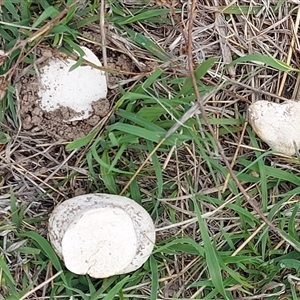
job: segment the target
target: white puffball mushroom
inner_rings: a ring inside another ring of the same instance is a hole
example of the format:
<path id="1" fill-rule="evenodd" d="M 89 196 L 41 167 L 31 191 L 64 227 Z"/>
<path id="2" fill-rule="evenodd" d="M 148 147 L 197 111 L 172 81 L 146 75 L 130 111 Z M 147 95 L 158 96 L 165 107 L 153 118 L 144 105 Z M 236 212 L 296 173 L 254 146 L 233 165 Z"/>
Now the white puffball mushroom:
<path id="1" fill-rule="evenodd" d="M 116 274 L 127 267 L 133 259 L 136 253 L 137 239 L 133 225 L 130 217 L 126 212 L 119 208 L 101 208 L 88 211 L 81 216 L 77 222 L 73 222 L 68 228 L 62 240 L 62 254 L 65 264 L 70 271 L 77 274 L 88 274 L 92 277 L 98 277 L 98 273 L 103 277 L 107 277 Z M 78 260 L 78 257 L 84 257 L 89 259 Z M 90 230 L 93 228 L 97 230 Z"/>
<path id="2" fill-rule="evenodd" d="M 70 72 L 70 68 L 77 62 L 72 59 L 66 59 L 64 60 L 54 57 L 49 59 L 45 65 L 39 69 L 39 86 L 38 95 L 40 98 L 40 105 L 43 110 L 50 112 L 60 108 L 61 107 L 67 107 L 73 110 L 77 115 L 68 121 L 73 121 L 86 119 L 90 117 L 93 111 L 92 104 L 95 101 L 106 98 L 107 92 L 107 85 L 105 73 L 100 70 L 88 65 L 81 65 Z M 102 66 L 101 63 L 97 57 L 92 51 L 85 47 L 81 47 L 85 54 L 83 58 L 97 66 Z"/>
<path id="3" fill-rule="evenodd" d="M 250 105 L 249 110 L 249 122 L 256 133 L 261 139 L 269 145 L 272 150 L 288 155 L 294 155 L 300 148 L 300 102 L 291 101 L 287 101 L 281 104 L 274 103 L 262 100 L 260 100 Z"/>
<path id="4" fill-rule="evenodd" d="M 63 260 L 67 268 L 74 273 L 82 275 L 87 274 L 95 278 L 105 278 L 119 274 L 125 274 L 140 268 L 149 257 L 153 249 L 155 242 L 155 230 L 153 222 L 150 216 L 143 207 L 131 199 L 121 196 L 105 194 L 88 194 L 75 197 L 65 201 L 56 207 L 49 218 L 49 238 L 52 245 L 56 252 Z"/>

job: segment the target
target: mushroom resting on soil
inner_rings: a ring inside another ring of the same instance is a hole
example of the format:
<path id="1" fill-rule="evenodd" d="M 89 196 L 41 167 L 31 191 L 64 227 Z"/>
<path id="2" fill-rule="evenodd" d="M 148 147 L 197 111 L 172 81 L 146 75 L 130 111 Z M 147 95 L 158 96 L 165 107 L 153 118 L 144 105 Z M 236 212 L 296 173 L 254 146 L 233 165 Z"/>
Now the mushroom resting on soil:
<path id="1" fill-rule="evenodd" d="M 249 110 L 249 122 L 256 133 L 261 139 L 269 145 L 272 150 L 288 155 L 294 155 L 300 148 L 300 102 L 291 101 L 287 101 L 281 104 L 279 104 L 261 100 L 250 105 Z"/>
<path id="2" fill-rule="evenodd" d="M 40 87 L 38 93 L 40 99 L 40 106 L 45 111 L 53 111 L 62 107 L 66 107 L 72 110 L 76 115 L 68 121 L 73 121 L 86 119 L 90 117 L 92 113 L 92 103 L 101 99 L 105 99 L 107 95 L 107 86 L 105 73 L 98 69 L 88 65 L 81 65 L 73 70 L 69 70 L 77 62 L 71 59 L 62 60 L 54 57 L 49 59 L 45 65 L 39 70 L 40 74 Z M 85 47 L 81 47 L 84 53 L 84 59 L 96 66 L 101 66 L 101 63 L 97 57 L 92 51 Z"/>
<path id="3" fill-rule="evenodd" d="M 143 207 L 131 199 L 121 196 L 105 194 L 88 194 L 75 197 L 65 201 L 55 208 L 49 219 L 49 238 L 52 245 L 56 252 L 63 260 L 67 268 L 74 273 L 82 275 L 87 274 L 95 278 L 106 278 L 115 275 L 128 273 L 140 268 L 149 257 L 153 249 L 155 242 L 155 230 L 153 222 L 150 216 Z"/>

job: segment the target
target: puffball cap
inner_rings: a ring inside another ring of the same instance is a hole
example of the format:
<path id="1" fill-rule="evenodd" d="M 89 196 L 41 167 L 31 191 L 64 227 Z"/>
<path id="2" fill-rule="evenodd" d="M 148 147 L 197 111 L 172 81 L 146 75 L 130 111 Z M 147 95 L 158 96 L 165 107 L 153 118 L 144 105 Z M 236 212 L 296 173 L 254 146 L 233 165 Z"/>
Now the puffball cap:
<path id="1" fill-rule="evenodd" d="M 254 103 L 249 106 L 249 122 L 256 133 L 261 139 L 269 145 L 272 150 L 288 155 L 294 155 L 296 151 L 300 149 L 300 102 L 292 101 L 286 101 L 282 104 L 261 100 Z"/>
<path id="2" fill-rule="evenodd" d="M 72 121 L 86 119 L 92 115 L 92 103 L 101 99 L 107 98 L 107 86 L 106 77 L 104 72 L 92 66 L 83 64 L 78 66 L 75 69 L 69 70 L 74 66 L 76 61 L 72 59 L 61 59 L 54 57 L 49 59 L 45 65 L 40 68 L 39 72 L 40 82 L 38 94 L 40 98 L 40 105 L 43 110 L 48 111 L 53 111 L 62 107 L 66 107 L 79 114 L 68 121 Z M 83 58 L 96 66 L 102 66 L 101 63 L 97 57 L 89 48 L 81 46 L 82 51 L 83 49 L 84 54 Z"/>
<path id="3" fill-rule="evenodd" d="M 52 245 L 56 252 L 64 261 L 67 268 L 74 273 L 79 274 L 87 274 L 95 278 L 105 278 L 113 275 L 129 273 L 141 267 L 150 255 L 153 249 L 155 241 L 155 230 L 153 222 L 150 216 L 144 208 L 134 201 L 128 198 L 121 196 L 105 194 L 88 194 L 75 197 L 65 201 L 55 208 L 49 219 L 49 238 Z"/>

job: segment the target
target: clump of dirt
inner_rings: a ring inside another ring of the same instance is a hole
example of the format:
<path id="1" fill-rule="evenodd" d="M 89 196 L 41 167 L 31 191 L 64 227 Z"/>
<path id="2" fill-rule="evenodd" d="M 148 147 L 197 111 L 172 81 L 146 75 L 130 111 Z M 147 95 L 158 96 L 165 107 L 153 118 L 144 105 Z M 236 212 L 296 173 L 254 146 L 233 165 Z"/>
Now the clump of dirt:
<path id="1" fill-rule="evenodd" d="M 111 54 L 109 51 L 107 60 L 108 66 L 108 67 L 113 69 L 116 70 L 135 72 L 137 71 L 133 63 L 129 57 L 124 54 L 117 54 L 112 52 Z M 113 85 L 117 84 L 120 79 L 125 79 L 129 77 L 128 75 L 123 74 L 111 73 L 109 77 L 109 85 Z"/>
<path id="2" fill-rule="evenodd" d="M 126 54 L 119 51 L 117 49 L 112 41 L 108 40 L 107 42 L 109 47 L 111 47 L 107 49 L 107 67 L 108 69 L 120 71 L 121 72 L 108 72 L 108 85 L 113 86 L 119 83 L 120 81 L 125 80 L 133 76 L 134 75 L 129 73 L 137 73 L 141 71 L 137 67 L 136 63 Z M 101 35 L 98 28 L 94 27 L 89 30 L 82 30 L 82 35 L 86 38 L 80 41 L 80 46 L 85 46 L 90 49 L 100 58 L 102 57 L 102 47 L 96 42 L 101 40 Z M 148 61 L 144 61 L 142 60 L 141 64 L 144 64 L 147 69 Z"/>
<path id="3" fill-rule="evenodd" d="M 40 98 L 38 94 L 39 85 L 37 76 L 33 75 L 26 75 L 21 78 L 17 84 L 17 88 L 19 101 L 19 111 L 23 130 L 30 130 L 36 132 L 40 131 L 55 139 L 69 141 L 82 137 L 88 134 L 99 121 L 108 114 L 111 105 L 107 99 L 100 99 L 92 103 L 92 109 L 91 116 L 87 119 L 79 121 L 67 121 L 79 115 L 78 113 L 68 107 L 60 107 L 60 108 L 50 112 L 41 109 L 40 104 Z"/>

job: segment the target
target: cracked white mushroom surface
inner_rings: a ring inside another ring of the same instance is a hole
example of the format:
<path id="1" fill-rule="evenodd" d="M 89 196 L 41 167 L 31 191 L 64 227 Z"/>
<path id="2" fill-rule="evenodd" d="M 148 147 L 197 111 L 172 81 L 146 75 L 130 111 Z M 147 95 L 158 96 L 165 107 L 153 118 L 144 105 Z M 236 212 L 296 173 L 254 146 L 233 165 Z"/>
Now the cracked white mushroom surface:
<path id="1" fill-rule="evenodd" d="M 55 250 L 62 259 L 69 270 L 77 274 L 87 274 L 95 278 L 105 278 L 113 275 L 129 273 L 141 267 L 150 255 L 153 249 L 155 241 L 155 230 L 153 222 L 146 210 L 134 201 L 128 198 L 116 195 L 102 194 L 89 194 L 79 196 L 65 201 L 55 208 L 49 219 L 49 239 Z"/>
<path id="2" fill-rule="evenodd" d="M 73 70 L 69 69 L 75 65 L 76 61 L 69 59 L 63 60 L 55 57 L 49 59 L 45 65 L 39 70 L 39 77 L 40 82 L 38 94 L 40 98 L 40 107 L 46 111 L 53 111 L 62 107 L 67 107 L 76 113 L 76 116 L 67 121 L 73 121 L 86 119 L 90 117 L 93 111 L 92 107 L 92 103 L 101 99 L 105 99 L 107 95 L 107 85 L 105 73 L 100 70 L 88 65 L 81 65 Z M 89 49 L 85 47 L 81 47 L 85 55 L 82 57 L 86 60 L 97 66 L 102 66 L 101 63 L 95 54 Z"/>
<path id="3" fill-rule="evenodd" d="M 300 148 L 300 102 L 289 101 L 279 104 L 263 100 L 261 100 L 254 103 L 249 106 L 249 122 L 256 133 L 263 141 L 267 143 L 272 150 L 288 155 L 294 155 Z"/>
<path id="4" fill-rule="evenodd" d="M 99 273 L 102 277 L 108 277 L 117 274 L 131 263 L 136 253 L 137 239 L 133 225 L 130 216 L 123 210 L 119 208 L 101 208 L 93 210 L 87 211 L 69 226 L 62 240 L 62 254 L 66 267 L 75 274 L 88 274 L 92 277 L 98 277 Z M 78 257 L 85 257 L 86 259 L 78 260 Z"/>

